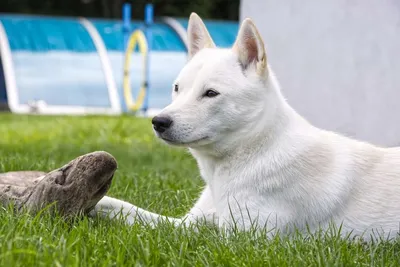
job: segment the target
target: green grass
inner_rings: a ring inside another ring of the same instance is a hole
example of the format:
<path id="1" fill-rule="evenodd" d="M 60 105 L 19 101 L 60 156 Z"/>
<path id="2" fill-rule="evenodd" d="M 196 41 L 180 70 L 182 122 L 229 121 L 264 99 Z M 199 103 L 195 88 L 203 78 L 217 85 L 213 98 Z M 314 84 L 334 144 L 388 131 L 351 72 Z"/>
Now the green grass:
<path id="1" fill-rule="evenodd" d="M 48 215 L 38 216 L 30 216 L 26 214 L 15 214 L 6 208 L 0 212 L 0 266 L 400 266 L 400 242 L 384 242 L 369 244 L 340 239 L 335 236 L 316 235 L 307 238 L 299 235 L 291 239 L 283 237 L 270 240 L 247 233 L 243 233 L 223 239 L 215 228 L 202 227 L 198 233 L 165 225 L 152 229 L 138 223 L 132 226 L 127 226 L 117 221 L 83 218 L 72 221 L 66 221 L 61 218 L 53 218 Z M 130 117 L 41 117 L 0 114 L 0 172 L 19 170 L 40 170 L 47 171 L 61 166 L 79 155 L 97 150 L 104 150 L 114 155 L 119 165 L 111 188 L 108 195 L 126 200 L 151 211 L 171 216 L 181 216 L 192 206 L 203 185 L 194 160 L 186 150 L 168 147 L 157 140 L 153 135 L 149 120 Z"/>

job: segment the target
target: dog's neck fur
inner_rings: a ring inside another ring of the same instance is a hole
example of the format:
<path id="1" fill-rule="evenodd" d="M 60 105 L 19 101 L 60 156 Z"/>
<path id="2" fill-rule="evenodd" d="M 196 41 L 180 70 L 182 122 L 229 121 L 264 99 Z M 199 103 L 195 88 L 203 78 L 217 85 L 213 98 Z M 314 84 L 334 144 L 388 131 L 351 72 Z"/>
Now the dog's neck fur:
<path id="1" fill-rule="evenodd" d="M 223 139 L 213 144 L 202 147 L 188 148 L 197 161 L 201 171 L 203 169 L 215 169 L 219 164 L 227 161 L 231 158 L 242 158 L 247 164 L 251 164 L 248 160 L 248 150 L 257 147 L 264 157 L 277 158 L 275 157 L 288 159 L 298 154 L 301 149 L 298 145 L 298 141 L 295 136 L 301 136 L 310 135 L 318 130 L 292 108 L 284 98 L 280 90 L 280 86 L 271 69 L 268 66 L 268 77 L 262 89 L 269 94 L 265 98 L 265 104 L 257 113 L 258 120 L 251 120 L 245 128 L 240 128 L 242 132 L 239 134 L 235 133 L 229 134 Z M 205 180 L 216 179 L 211 174 L 201 174 Z M 265 167 L 274 169 L 278 166 L 267 166 Z M 283 145 L 288 149 L 282 150 Z M 276 163 L 273 159 L 270 164 Z"/>

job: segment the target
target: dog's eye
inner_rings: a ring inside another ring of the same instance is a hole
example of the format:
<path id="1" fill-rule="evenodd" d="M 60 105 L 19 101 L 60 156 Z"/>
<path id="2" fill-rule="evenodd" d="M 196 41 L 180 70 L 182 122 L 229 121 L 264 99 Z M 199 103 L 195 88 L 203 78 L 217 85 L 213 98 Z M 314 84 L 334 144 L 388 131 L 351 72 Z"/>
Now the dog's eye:
<path id="1" fill-rule="evenodd" d="M 219 93 L 213 90 L 207 90 L 204 94 L 205 97 L 211 97 L 209 98 L 214 97 L 215 97 L 219 95 Z"/>
<path id="2" fill-rule="evenodd" d="M 179 90 L 179 88 L 177 84 L 175 84 L 174 87 L 174 92 L 178 92 Z"/>

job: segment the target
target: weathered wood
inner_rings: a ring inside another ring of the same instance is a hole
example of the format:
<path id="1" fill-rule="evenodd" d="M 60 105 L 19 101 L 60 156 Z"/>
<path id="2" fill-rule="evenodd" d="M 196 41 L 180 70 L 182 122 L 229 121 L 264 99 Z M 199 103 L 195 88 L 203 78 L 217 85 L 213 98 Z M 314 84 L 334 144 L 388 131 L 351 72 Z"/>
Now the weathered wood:
<path id="1" fill-rule="evenodd" d="M 81 213 L 87 214 L 107 192 L 111 184 L 114 173 L 117 168 L 117 163 L 114 157 L 106 152 L 99 151 L 83 155 L 71 161 L 62 167 L 54 170 L 48 173 L 36 171 L 17 171 L 0 174 L 0 205 L 7 206 L 12 203 L 17 211 L 25 209 L 31 212 L 37 212 L 43 208 L 50 204 L 54 204 L 50 210 L 56 209 L 59 214 L 64 215 L 73 215 Z"/>

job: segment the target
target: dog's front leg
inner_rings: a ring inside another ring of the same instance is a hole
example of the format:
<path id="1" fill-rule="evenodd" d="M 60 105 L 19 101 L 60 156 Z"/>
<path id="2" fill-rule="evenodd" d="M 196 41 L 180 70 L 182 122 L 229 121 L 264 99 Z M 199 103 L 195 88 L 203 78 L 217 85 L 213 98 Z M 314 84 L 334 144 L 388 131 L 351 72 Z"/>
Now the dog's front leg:
<path id="1" fill-rule="evenodd" d="M 123 219 L 127 223 L 131 225 L 136 222 L 134 221 L 140 220 L 153 226 L 155 226 L 162 221 L 166 221 L 175 225 L 176 226 L 184 225 L 188 226 L 193 223 L 198 222 L 216 223 L 215 208 L 210 189 L 206 187 L 193 208 L 182 218 L 174 218 L 160 215 L 140 208 L 127 202 L 106 196 L 101 199 L 89 215 L 92 216 L 97 216 L 106 217 L 114 219 L 117 215 L 122 215 Z"/>
<path id="2" fill-rule="evenodd" d="M 210 187 L 207 185 L 202 192 L 199 198 L 186 216 L 189 220 L 194 221 L 194 220 L 217 225 L 218 223 L 218 218 L 216 213 L 216 209 L 213 197 L 211 191 Z"/>
<path id="3" fill-rule="evenodd" d="M 93 217 L 96 216 L 107 217 L 113 219 L 121 215 L 123 220 L 130 225 L 134 224 L 138 220 L 149 224 L 155 226 L 162 221 L 166 221 L 171 223 L 177 226 L 183 223 L 187 222 L 183 219 L 164 216 L 142 209 L 134 205 L 124 201 L 117 199 L 105 196 L 98 203 L 95 208 L 88 214 Z"/>

